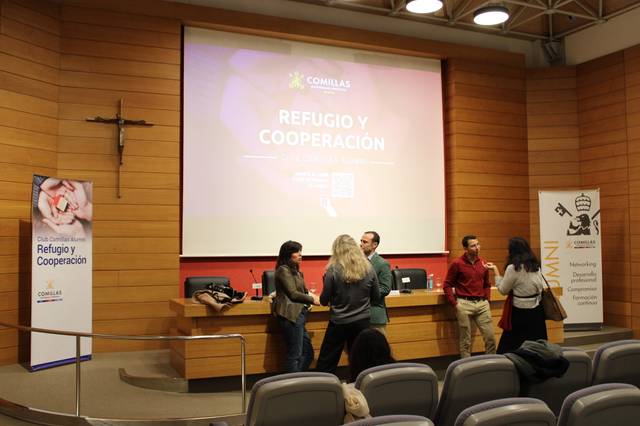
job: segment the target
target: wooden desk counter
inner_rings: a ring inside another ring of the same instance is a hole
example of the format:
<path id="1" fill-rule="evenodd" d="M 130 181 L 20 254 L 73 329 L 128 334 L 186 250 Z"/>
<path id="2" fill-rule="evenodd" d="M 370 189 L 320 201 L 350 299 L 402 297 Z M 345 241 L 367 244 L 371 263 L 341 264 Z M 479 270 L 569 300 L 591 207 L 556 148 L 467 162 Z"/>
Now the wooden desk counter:
<path id="1" fill-rule="evenodd" d="M 284 360 L 284 346 L 276 319 L 270 313 L 270 304 L 267 300 L 259 301 L 247 300 L 222 313 L 217 313 L 208 307 L 188 299 L 172 299 L 169 306 L 177 315 L 177 333 L 183 335 L 221 334 L 240 333 L 246 338 L 247 374 L 282 371 L 282 364 Z M 448 304 L 442 291 L 415 290 L 410 294 L 393 294 L 386 297 L 386 301 L 390 322 L 387 326 L 388 339 L 391 344 L 394 357 L 398 360 L 408 360 L 458 354 L 457 325 L 454 313 Z M 186 379 L 232 376 L 240 375 L 240 343 L 236 340 L 205 341 L 171 341 L 171 365 Z M 317 358 L 329 317 L 329 308 L 314 306 L 308 315 L 307 326 Z M 497 325 L 505 297 L 493 288 L 491 307 L 497 341 L 502 331 Z M 562 322 L 547 321 L 549 341 L 560 342 L 564 340 Z M 476 331 L 472 351 L 482 351 L 484 346 L 481 338 Z M 347 359 L 344 353 L 339 365 L 346 365 Z M 561 294 L 562 289 L 556 288 L 553 293 Z"/>

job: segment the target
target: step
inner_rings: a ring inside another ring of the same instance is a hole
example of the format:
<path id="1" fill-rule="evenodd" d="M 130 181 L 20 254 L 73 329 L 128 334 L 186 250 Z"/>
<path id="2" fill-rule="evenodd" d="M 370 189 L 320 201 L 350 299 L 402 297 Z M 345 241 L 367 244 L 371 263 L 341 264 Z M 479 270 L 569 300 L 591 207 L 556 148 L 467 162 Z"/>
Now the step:
<path id="1" fill-rule="evenodd" d="M 604 326 L 599 330 L 577 331 L 564 331 L 564 342 L 559 345 L 563 347 L 572 347 L 584 350 L 592 358 L 597 350 L 602 344 L 620 340 L 633 339 L 633 332 L 631 329 L 611 326 Z M 418 362 L 423 362 L 430 366 L 436 373 L 439 379 L 442 380 L 449 364 L 460 358 L 456 355 L 418 360 Z"/>
<path id="2" fill-rule="evenodd" d="M 627 328 L 608 326 L 603 326 L 601 330 L 579 331 L 564 331 L 564 342 L 560 345 L 566 347 L 583 347 L 594 345 L 598 346 L 605 343 L 620 340 L 633 339 L 633 331 Z"/>

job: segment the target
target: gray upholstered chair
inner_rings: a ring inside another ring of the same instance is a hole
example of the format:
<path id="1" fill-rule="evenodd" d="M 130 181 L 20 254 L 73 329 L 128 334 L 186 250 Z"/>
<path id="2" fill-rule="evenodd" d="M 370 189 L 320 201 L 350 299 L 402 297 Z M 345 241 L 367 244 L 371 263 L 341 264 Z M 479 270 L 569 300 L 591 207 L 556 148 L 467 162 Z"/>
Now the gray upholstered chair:
<path id="1" fill-rule="evenodd" d="M 585 351 L 574 348 L 563 348 L 563 356 L 568 360 L 570 364 L 568 369 L 562 377 L 558 378 L 553 377 L 540 383 L 528 383 L 521 381 L 520 396 L 535 398 L 543 400 L 556 416 L 559 414 L 562 403 L 566 396 L 580 389 L 586 388 L 591 385 L 592 375 L 592 362 L 590 357 Z"/>
<path id="2" fill-rule="evenodd" d="M 542 400 L 531 398 L 506 398 L 486 402 L 475 405 L 462 411 L 456 420 L 455 426 L 508 426 L 512 425 L 527 426 L 556 426 L 556 417 L 546 404 Z"/>
<path id="3" fill-rule="evenodd" d="M 455 361 L 449 365 L 445 374 L 443 388 L 433 421 L 437 426 L 452 426 L 460 413 L 465 409 L 478 403 L 504 398 L 517 397 L 519 393 L 519 376 L 513 363 L 503 355 L 480 355 Z"/>
<path id="4" fill-rule="evenodd" d="M 201 290 L 207 288 L 208 285 L 221 285 L 226 287 L 230 286 L 230 281 L 228 277 L 222 276 L 194 276 L 185 278 L 184 289 L 184 298 L 190 298 L 196 290 Z"/>
<path id="5" fill-rule="evenodd" d="M 438 382 L 436 374 L 428 365 L 416 363 L 394 363 L 373 367 L 362 371 L 355 380 L 355 387 L 361 391 L 366 398 L 372 416 L 381 416 L 397 414 L 417 415 L 432 418 L 437 405 L 438 397 Z"/>
<path id="6" fill-rule="evenodd" d="M 381 416 L 364 419 L 349 423 L 348 426 L 375 426 L 379 425 L 392 426 L 433 426 L 433 423 L 428 418 L 420 416 L 410 415 L 388 415 L 386 416 Z"/>
<path id="7" fill-rule="evenodd" d="M 636 424 L 640 418 L 640 390 L 632 385 L 620 383 L 608 383 L 593 386 L 577 391 L 567 396 L 562 406 L 558 420 L 557 426 L 624 426 Z"/>
<path id="8" fill-rule="evenodd" d="M 279 426 L 286 425 L 325 426 L 342 425 L 345 413 L 344 398 L 340 381 L 336 376 L 327 373 L 309 372 L 283 374 L 263 379 L 255 383 L 252 389 L 246 416 L 245 426 Z"/>
<path id="9" fill-rule="evenodd" d="M 620 340 L 622 341 L 611 342 L 600 346 L 596 352 L 593 359 L 593 375 L 592 384 L 596 385 L 604 383 L 627 383 L 635 386 L 640 387 L 640 367 L 640 340 Z"/>

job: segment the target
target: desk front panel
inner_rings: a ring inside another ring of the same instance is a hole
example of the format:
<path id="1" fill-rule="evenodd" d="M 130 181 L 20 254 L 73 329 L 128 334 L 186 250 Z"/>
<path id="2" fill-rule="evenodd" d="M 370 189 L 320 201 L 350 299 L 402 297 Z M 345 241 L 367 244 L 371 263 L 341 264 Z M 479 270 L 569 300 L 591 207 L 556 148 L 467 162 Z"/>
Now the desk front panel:
<path id="1" fill-rule="evenodd" d="M 173 299 L 170 306 L 178 314 L 177 333 L 184 335 L 223 334 L 240 333 L 246 338 L 247 374 L 252 374 L 282 371 L 285 357 L 284 345 L 276 319 L 271 316 L 268 301 L 249 301 L 233 307 L 223 314 L 216 314 L 205 306 L 193 303 L 188 299 Z M 390 321 L 387 327 L 387 334 L 396 360 L 409 360 L 458 354 L 457 325 L 453 309 L 445 302 L 441 292 L 416 291 L 410 295 L 394 295 L 386 297 Z M 236 340 L 212 340 L 208 341 L 172 341 L 171 346 L 171 364 L 183 377 L 190 379 L 240 375 L 240 343 Z M 315 306 L 309 314 L 307 325 L 317 359 L 329 317 L 328 308 Z M 502 331 L 497 325 L 501 314 L 504 297 L 494 292 L 491 308 L 496 338 L 499 339 Z M 547 326 L 550 342 L 560 342 L 564 340 L 562 322 L 547 321 Z M 476 330 L 472 351 L 482 351 L 484 343 Z M 347 365 L 347 358 L 344 352 L 339 365 Z"/>

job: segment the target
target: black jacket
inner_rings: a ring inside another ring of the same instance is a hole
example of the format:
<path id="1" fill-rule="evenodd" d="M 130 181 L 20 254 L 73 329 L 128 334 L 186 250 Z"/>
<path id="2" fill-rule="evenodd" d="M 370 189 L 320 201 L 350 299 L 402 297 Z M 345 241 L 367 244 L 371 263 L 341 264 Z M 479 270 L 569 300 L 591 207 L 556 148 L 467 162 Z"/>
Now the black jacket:
<path id="1" fill-rule="evenodd" d="M 519 348 L 512 352 L 505 354 L 515 365 L 519 373 L 521 380 L 531 383 L 538 383 L 552 377 L 559 377 L 563 376 L 569 367 L 569 361 L 562 356 L 562 348 L 545 340 L 540 339 L 535 341 L 525 341 Z"/>

